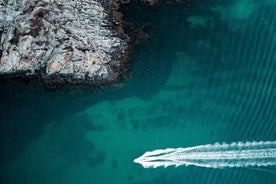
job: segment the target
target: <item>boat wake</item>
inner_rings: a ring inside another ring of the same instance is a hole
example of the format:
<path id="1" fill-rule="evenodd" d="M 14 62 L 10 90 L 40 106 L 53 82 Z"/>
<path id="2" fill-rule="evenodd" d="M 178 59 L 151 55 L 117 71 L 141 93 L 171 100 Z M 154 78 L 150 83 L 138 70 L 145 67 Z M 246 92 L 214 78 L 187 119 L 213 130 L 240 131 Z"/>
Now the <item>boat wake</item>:
<path id="1" fill-rule="evenodd" d="M 187 166 L 192 165 L 203 167 L 214 168 L 237 167 L 264 166 L 276 166 L 276 141 L 267 141 L 265 142 L 261 141 L 259 142 L 242 142 L 227 144 L 223 143 L 222 145 L 218 143 L 198 146 L 185 148 L 171 148 L 156 150 L 149 152 L 144 153 L 143 155 L 135 159 L 134 162 L 141 164 L 144 168 L 148 168 L 152 167 L 154 168 L 162 166 L 166 167 L 174 165 L 177 166 L 183 165 Z"/>

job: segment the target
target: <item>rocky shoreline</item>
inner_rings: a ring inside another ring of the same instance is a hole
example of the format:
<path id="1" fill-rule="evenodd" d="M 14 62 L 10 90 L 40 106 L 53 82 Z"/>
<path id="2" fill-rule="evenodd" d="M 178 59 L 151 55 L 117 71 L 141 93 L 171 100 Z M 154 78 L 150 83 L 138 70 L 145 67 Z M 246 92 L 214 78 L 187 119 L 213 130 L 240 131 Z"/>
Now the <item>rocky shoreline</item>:
<path id="1" fill-rule="evenodd" d="M 116 10 L 116 6 L 114 9 L 114 2 L 97 0 L 26 0 L 22 1 L 12 0 L 2 0 L 0 3 L 0 34 L 1 38 L 0 51 L 0 75 L 5 76 L 14 76 L 31 77 L 39 75 L 45 83 L 55 84 L 64 83 L 83 83 L 102 84 L 112 82 L 118 79 L 124 69 L 128 54 L 128 37 L 124 33 L 121 26 L 120 19 L 109 15 Z"/>

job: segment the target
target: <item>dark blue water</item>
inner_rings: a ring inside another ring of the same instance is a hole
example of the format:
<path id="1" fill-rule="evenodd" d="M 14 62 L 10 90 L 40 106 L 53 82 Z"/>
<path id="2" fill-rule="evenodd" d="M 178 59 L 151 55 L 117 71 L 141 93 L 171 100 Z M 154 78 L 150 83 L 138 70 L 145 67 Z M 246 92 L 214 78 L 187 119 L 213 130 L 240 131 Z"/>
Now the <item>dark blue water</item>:
<path id="1" fill-rule="evenodd" d="M 275 167 L 257 168 L 210 169 L 194 167 L 144 169 L 140 165 L 133 163 L 133 159 L 148 151 L 160 148 L 175 147 L 186 147 L 217 142 L 252 141 L 264 140 L 269 141 L 276 140 L 276 12 L 276 3 L 272 0 L 261 1 L 245 0 L 221 2 L 222 1 L 198 1 L 188 5 L 162 2 L 158 8 L 148 8 L 134 4 L 128 7 L 128 19 L 143 27 L 149 35 L 149 40 L 134 46 L 131 59 L 131 68 L 129 79 L 113 86 L 102 88 L 96 88 L 77 86 L 67 87 L 53 91 L 46 90 L 40 82 L 35 80 L 26 83 L 13 81 L 2 80 L 0 86 L 0 149 L 1 160 L 0 177 L 1 183 L 29 184 L 34 183 L 121 183 L 129 183 L 141 184 L 150 183 L 276 183 Z"/>

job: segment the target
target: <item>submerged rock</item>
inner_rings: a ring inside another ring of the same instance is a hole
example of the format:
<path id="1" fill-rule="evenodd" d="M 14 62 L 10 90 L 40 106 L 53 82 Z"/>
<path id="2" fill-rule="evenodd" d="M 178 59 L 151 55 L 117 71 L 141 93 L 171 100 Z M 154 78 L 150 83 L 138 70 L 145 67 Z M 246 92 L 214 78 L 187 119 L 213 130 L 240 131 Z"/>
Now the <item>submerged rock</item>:
<path id="1" fill-rule="evenodd" d="M 122 65 L 122 61 L 127 53 L 127 43 L 112 29 L 111 20 L 102 4 L 108 2 L 102 2 L 94 0 L 2 0 L 0 3 L 0 34 L 1 38 L 0 51 L 0 74 L 21 74 L 31 76 L 40 73 L 43 78 L 47 81 L 63 79 L 79 82 L 93 82 L 102 81 L 106 82 L 115 80 L 118 76 L 118 70 Z"/>

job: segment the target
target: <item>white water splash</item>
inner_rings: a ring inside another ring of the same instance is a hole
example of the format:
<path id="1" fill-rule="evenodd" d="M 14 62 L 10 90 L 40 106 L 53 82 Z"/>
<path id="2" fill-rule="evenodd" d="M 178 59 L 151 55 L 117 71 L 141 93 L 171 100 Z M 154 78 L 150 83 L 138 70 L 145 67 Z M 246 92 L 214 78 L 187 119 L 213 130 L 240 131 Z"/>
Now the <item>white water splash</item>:
<path id="1" fill-rule="evenodd" d="M 265 142 L 259 141 L 261 142 L 241 142 L 229 144 L 222 144 L 216 143 L 212 145 L 211 144 L 192 147 L 184 148 L 172 148 L 156 150 L 149 152 L 144 153 L 143 155 L 133 161 L 140 164 L 145 168 L 153 167 L 154 168 L 162 166 L 166 167 L 174 165 L 176 166 L 185 165 L 185 166 L 192 165 L 211 168 L 238 167 L 261 166 L 271 166 L 276 165 L 276 141 L 269 141 Z"/>

